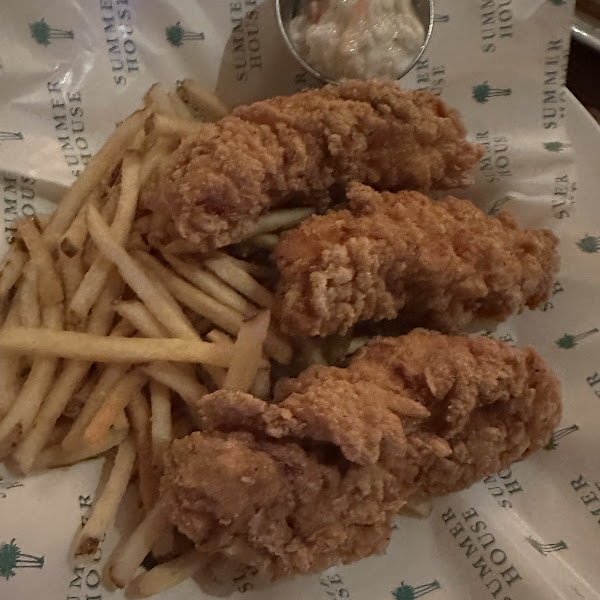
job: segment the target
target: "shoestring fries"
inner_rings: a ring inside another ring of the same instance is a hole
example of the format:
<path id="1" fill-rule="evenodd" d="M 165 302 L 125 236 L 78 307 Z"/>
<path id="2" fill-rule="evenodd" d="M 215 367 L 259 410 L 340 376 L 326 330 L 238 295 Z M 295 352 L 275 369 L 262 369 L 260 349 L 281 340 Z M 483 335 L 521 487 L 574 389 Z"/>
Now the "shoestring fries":
<path id="1" fill-rule="evenodd" d="M 294 348 L 272 321 L 274 266 L 253 254 L 257 247 L 273 249 L 282 233 L 314 213 L 308 207 L 278 209 L 261 217 L 236 252 L 250 251 L 251 259 L 241 260 L 230 247 L 205 256 L 186 240 L 163 241 L 169 216 L 145 211 L 139 202 L 140 191 L 185 137 L 198 133 L 229 112 L 220 99 L 194 82 L 185 79 L 175 93 L 156 83 L 144 97 L 145 106 L 120 123 L 66 194 L 51 217 L 23 219 L 17 223 L 15 238 L 0 267 L 0 377 L 4 389 L 0 399 L 0 456 L 23 473 L 65 466 L 99 457 L 106 459 L 106 478 L 99 487 L 90 518 L 74 539 L 70 554 L 78 560 L 92 559 L 117 516 L 129 485 L 138 484 L 141 503 L 138 526 L 120 541 L 103 570 L 107 584 L 125 588 L 126 597 L 143 598 L 171 588 L 198 571 L 207 558 L 183 543 L 167 520 L 159 493 L 165 453 L 173 440 L 200 427 L 194 407 L 202 396 L 218 388 L 249 392 L 265 399 L 271 399 L 271 361 L 288 364 L 294 360 Z M 160 563 L 148 572 L 137 574 L 143 560 L 150 550 Z"/>

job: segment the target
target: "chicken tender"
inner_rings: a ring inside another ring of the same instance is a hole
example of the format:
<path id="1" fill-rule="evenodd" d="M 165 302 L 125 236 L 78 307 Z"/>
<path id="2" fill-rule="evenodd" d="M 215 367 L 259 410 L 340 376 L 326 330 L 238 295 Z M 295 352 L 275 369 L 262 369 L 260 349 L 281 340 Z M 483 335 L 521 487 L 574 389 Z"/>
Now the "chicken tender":
<path id="1" fill-rule="evenodd" d="M 364 185 L 353 183 L 348 188 L 350 209 L 312 217 L 285 235 L 274 253 L 281 275 L 278 290 L 278 316 L 283 330 L 288 333 L 315 337 L 344 332 L 360 321 L 398 318 L 407 327 L 422 326 L 450 333 L 458 332 L 477 317 L 501 321 L 526 307 L 534 308 L 547 298 L 559 266 L 556 237 L 548 230 L 522 230 L 508 213 L 500 213 L 497 218 L 488 216 L 470 202 L 451 197 L 436 202 L 418 192 L 380 193 Z"/>
<path id="2" fill-rule="evenodd" d="M 278 97 L 237 108 L 232 114 L 188 137 L 144 187 L 141 194 L 141 205 L 167 217 L 169 221 L 163 232 L 166 238 L 182 237 L 205 251 L 240 241 L 251 229 L 258 216 L 271 207 L 290 201 L 322 205 L 335 187 L 342 188 L 353 179 L 383 189 L 451 189 L 472 183 L 471 170 L 482 156 L 482 148 L 465 141 L 466 131 L 457 111 L 450 109 L 434 95 L 421 91 L 402 91 L 395 82 L 351 81 L 339 86 L 327 86 L 286 97 Z"/>
<path id="3" fill-rule="evenodd" d="M 297 378 L 281 381 L 276 391 L 277 404 L 268 404 L 248 394 L 221 390 L 197 400 L 197 413 L 204 430 L 174 442 L 167 456 L 160 494 L 172 523 L 210 556 L 215 570 L 222 570 L 223 562 L 254 565 L 269 579 L 322 570 L 340 562 L 347 563 L 384 550 L 389 540 L 392 518 L 408 499 L 422 499 L 457 491 L 537 450 L 547 442 L 561 415 L 559 382 L 533 349 L 517 349 L 486 338 L 451 337 L 418 329 L 405 337 L 376 339 L 356 355 L 347 369 L 314 365 Z"/>

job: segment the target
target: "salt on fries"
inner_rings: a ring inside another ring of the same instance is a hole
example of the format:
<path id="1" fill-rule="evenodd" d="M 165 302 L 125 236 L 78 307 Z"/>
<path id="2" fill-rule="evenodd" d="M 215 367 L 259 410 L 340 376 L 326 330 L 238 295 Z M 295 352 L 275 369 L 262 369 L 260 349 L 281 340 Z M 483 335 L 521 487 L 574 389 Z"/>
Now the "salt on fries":
<path id="1" fill-rule="evenodd" d="M 4 387 L 0 400 L 0 456 L 21 473 L 69 465 L 105 454 L 105 478 L 100 481 L 90 518 L 74 539 L 71 554 L 79 560 L 92 560 L 115 518 L 129 484 L 137 480 L 142 513 L 138 527 L 118 544 L 105 567 L 106 585 L 124 588 L 127 597 L 145 598 L 178 584 L 198 570 L 207 558 L 174 538 L 159 498 L 159 484 L 164 466 L 164 455 L 172 440 L 195 429 L 194 407 L 199 397 L 219 388 L 249 392 L 268 400 L 271 394 L 270 359 L 287 365 L 292 359 L 293 347 L 275 328 L 269 315 L 275 298 L 265 281 L 272 279 L 273 266 L 238 259 L 225 250 L 199 257 L 193 245 L 181 239 L 162 245 L 152 236 L 166 224 L 166 216 L 142 213 L 137 206 L 140 189 L 160 164 L 187 137 L 228 112 L 221 100 L 191 80 L 184 80 L 175 94 L 156 83 L 144 98 L 145 106 L 120 123 L 67 193 L 51 217 L 20 220 L 15 239 L 0 268 L 0 378 Z M 275 247 L 280 233 L 313 214 L 309 208 L 281 209 L 262 216 L 241 246 Z M 143 559 L 150 551 L 163 562 L 149 571 L 137 574 Z"/>

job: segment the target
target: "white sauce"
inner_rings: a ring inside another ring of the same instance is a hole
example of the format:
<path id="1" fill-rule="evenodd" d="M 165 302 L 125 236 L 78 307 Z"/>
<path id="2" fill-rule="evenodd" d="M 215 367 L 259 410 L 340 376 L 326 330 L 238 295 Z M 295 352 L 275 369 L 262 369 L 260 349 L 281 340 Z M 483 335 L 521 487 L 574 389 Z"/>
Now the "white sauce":
<path id="1" fill-rule="evenodd" d="M 292 19 L 289 30 L 290 39 L 303 59 L 316 70 L 333 80 L 381 78 L 397 79 L 409 67 L 425 39 L 425 28 L 416 14 L 411 0 L 313 0 L 308 2 L 308 10 Z"/>

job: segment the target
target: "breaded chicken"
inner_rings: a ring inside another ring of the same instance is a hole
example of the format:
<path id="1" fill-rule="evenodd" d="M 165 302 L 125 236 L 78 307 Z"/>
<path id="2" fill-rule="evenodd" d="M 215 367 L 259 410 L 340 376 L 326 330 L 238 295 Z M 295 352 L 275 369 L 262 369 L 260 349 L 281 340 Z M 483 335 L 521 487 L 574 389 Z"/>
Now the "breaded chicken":
<path id="1" fill-rule="evenodd" d="M 276 249 L 275 256 L 281 275 L 278 290 L 278 317 L 283 330 L 287 333 L 314 336 L 344 333 L 356 323 L 366 320 L 398 319 L 408 327 L 422 326 L 450 333 L 459 331 L 476 317 L 500 321 L 526 307 L 534 308 L 547 298 L 559 266 L 556 237 L 548 230 L 522 230 L 508 213 L 500 213 L 497 218 L 488 216 L 470 202 L 451 197 L 436 202 L 418 192 L 380 193 L 364 185 L 353 183 L 348 189 L 350 209 L 310 218 L 286 234 Z"/>
<path id="2" fill-rule="evenodd" d="M 163 232 L 166 238 L 180 236 L 204 250 L 214 249 L 241 240 L 251 229 L 258 216 L 269 208 L 290 201 L 323 205 L 333 189 L 355 180 L 383 189 L 451 189 L 472 183 L 471 170 L 482 155 L 481 147 L 467 142 L 465 129 L 457 111 L 450 109 L 434 95 L 421 91 L 402 91 L 395 82 L 351 81 L 339 86 L 327 86 L 286 97 L 278 97 L 237 108 L 232 114 L 188 137 L 158 170 L 141 191 L 141 206 L 168 216 L 169 222 Z"/>
<path id="3" fill-rule="evenodd" d="M 277 404 L 268 404 L 248 394 L 221 390 L 197 400 L 197 411 L 204 430 L 174 442 L 168 454 L 160 493 L 171 522 L 212 558 L 215 571 L 224 562 L 253 565 L 270 578 L 323 570 L 340 562 L 348 563 L 385 549 L 389 540 L 392 518 L 407 500 L 428 498 L 460 490 L 543 447 L 561 417 L 559 382 L 533 349 L 516 349 L 487 338 L 450 337 L 418 329 L 405 337 L 376 339 L 354 357 L 348 369 L 313 365 L 298 378 L 280 382 L 276 391 Z"/>

